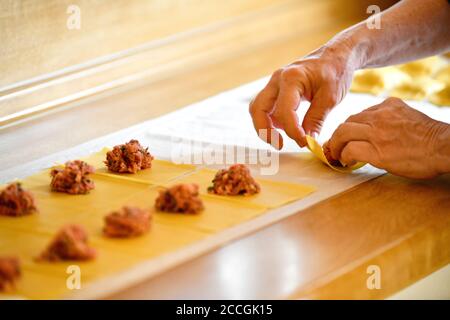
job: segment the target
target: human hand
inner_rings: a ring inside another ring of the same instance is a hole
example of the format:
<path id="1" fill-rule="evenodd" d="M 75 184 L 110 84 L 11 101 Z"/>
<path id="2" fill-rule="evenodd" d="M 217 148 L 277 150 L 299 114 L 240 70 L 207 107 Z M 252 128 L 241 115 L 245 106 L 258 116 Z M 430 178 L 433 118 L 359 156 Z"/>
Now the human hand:
<path id="1" fill-rule="evenodd" d="M 449 154 L 450 142 L 450 125 L 430 118 L 424 114 L 410 107 L 399 98 L 389 98 L 380 104 L 367 109 L 361 113 L 351 116 L 337 128 L 329 141 L 323 146 L 331 152 L 331 159 L 339 159 L 344 165 L 351 165 L 359 161 L 369 163 L 376 167 L 384 169 L 393 174 L 411 178 L 430 178 L 444 172 L 441 168 L 447 167 L 450 162 Z"/>
<path id="2" fill-rule="evenodd" d="M 262 129 L 266 129 L 267 137 L 262 138 L 276 148 L 281 149 L 283 145 L 282 137 L 275 128 L 283 129 L 289 137 L 296 141 L 298 145 L 302 147 L 306 145 L 305 133 L 313 136 L 318 134 L 329 111 L 342 100 L 348 91 L 356 65 L 350 62 L 350 49 L 340 45 L 339 49 L 328 47 L 321 48 L 302 59 L 274 72 L 266 87 L 260 92 L 250 104 L 250 111 L 255 129 L 259 135 Z M 302 99 L 312 102 L 303 120 L 302 126 L 299 125 L 299 121 L 296 111 Z"/>

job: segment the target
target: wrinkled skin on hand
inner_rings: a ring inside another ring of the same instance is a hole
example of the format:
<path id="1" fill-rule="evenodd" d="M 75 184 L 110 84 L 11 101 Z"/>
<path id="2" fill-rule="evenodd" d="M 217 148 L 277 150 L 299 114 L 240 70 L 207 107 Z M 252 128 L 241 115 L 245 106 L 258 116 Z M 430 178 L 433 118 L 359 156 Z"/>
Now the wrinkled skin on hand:
<path id="1" fill-rule="evenodd" d="M 341 101 L 348 91 L 353 76 L 354 68 L 347 58 L 349 54 L 342 54 L 331 48 L 322 47 L 304 58 L 276 71 L 266 86 L 255 98 L 251 103 L 249 110 L 256 130 L 260 135 L 260 130 L 267 129 L 266 141 L 276 148 L 281 149 L 283 145 L 283 140 L 276 128 L 284 130 L 289 137 L 296 141 L 298 145 L 302 147 L 306 145 L 305 133 L 313 136 L 319 133 L 326 117 L 333 107 Z M 296 112 L 302 99 L 312 102 L 300 127 Z"/>
<path id="2" fill-rule="evenodd" d="M 432 178 L 440 173 L 438 169 L 440 160 L 438 157 L 443 140 L 447 139 L 443 134 L 448 131 L 449 125 L 432 119 L 420 112 L 410 107 L 399 98 L 389 98 L 380 104 L 367 109 L 361 113 L 351 116 L 342 124 L 336 130 L 325 146 L 330 149 L 332 159 L 339 159 L 343 164 L 352 165 L 358 161 L 367 162 L 376 167 L 384 169 L 396 175 L 412 178 Z"/>

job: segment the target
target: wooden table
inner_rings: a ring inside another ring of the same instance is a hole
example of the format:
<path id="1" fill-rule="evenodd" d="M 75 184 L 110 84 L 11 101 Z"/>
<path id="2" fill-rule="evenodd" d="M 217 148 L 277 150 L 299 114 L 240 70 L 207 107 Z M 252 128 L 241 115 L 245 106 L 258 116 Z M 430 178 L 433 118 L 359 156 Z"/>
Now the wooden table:
<path id="1" fill-rule="evenodd" d="M 450 262 L 450 176 L 428 181 L 412 181 L 390 175 L 384 175 L 331 198 L 220 249 L 194 260 L 122 293 L 110 297 L 115 299 L 172 298 L 208 299 L 251 298 L 263 299 L 284 298 L 325 298 L 374 299 L 385 298 Z M 368 277 L 367 268 L 372 265 L 379 266 L 381 273 L 381 289 L 368 290 L 366 283 Z"/>
<path id="2" fill-rule="evenodd" d="M 109 297 L 119 299 L 144 298 L 385 298 L 449 263 L 450 259 L 450 176 L 427 181 L 414 181 L 386 175 L 356 187 L 261 230 L 134 287 Z M 290 33 L 230 54 L 219 54 L 213 59 L 190 68 L 179 68 L 175 71 L 153 79 L 72 102 L 56 110 L 22 122 L 0 128 L 0 168 L 6 169 L 81 143 L 160 115 L 225 90 L 261 77 L 320 45 L 354 20 L 349 19 L 344 23 L 324 25 L 300 35 Z M 372 265 L 379 266 L 381 274 L 381 290 L 368 290 L 367 285 L 367 268 Z"/>

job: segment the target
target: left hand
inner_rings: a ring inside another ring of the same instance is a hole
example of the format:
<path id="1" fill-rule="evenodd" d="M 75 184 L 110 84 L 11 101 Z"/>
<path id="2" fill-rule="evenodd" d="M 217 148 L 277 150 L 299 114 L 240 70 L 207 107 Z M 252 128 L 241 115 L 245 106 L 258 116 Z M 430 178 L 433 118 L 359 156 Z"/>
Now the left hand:
<path id="1" fill-rule="evenodd" d="M 424 114 L 410 107 L 398 98 L 389 98 L 380 104 L 367 109 L 360 113 L 349 117 L 346 122 L 340 125 L 326 145 L 330 149 L 332 158 L 340 160 L 342 164 L 351 165 L 359 161 L 369 163 L 376 167 L 384 169 L 393 174 L 413 178 L 430 178 L 439 175 L 438 165 L 435 160 L 438 152 L 436 144 L 442 131 L 447 129 L 448 125 L 430 118 Z"/>

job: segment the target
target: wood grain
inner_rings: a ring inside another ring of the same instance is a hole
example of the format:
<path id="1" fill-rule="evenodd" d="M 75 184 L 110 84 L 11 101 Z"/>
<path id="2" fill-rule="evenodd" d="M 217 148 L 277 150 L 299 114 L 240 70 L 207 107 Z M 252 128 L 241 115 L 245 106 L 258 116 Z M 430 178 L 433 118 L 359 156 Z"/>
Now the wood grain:
<path id="1" fill-rule="evenodd" d="M 385 298 L 436 270 L 450 263 L 450 176 L 428 181 L 413 181 L 389 175 L 385 175 L 309 208 L 280 222 L 232 243 L 221 249 L 189 262 L 158 277 L 110 297 L 114 299 L 144 299 L 189 298 L 223 299 L 246 298 L 258 299 L 279 298 L 374 299 Z M 381 272 L 381 290 L 369 290 L 366 285 L 368 276 L 366 268 L 370 265 L 379 265 Z"/>
<path id="2" fill-rule="evenodd" d="M 97 0 L 55 0 L 43 1 L 25 0 L 19 1 L 8 0 L 0 2 L 0 28 L 2 43 L 0 50 L 0 87 L 7 86 L 47 74 L 117 52 L 138 46 L 153 40 L 163 38 L 181 32 L 203 26 L 272 5 L 278 1 L 272 0 L 252 0 L 248 1 L 230 0 L 226 1 L 180 0 L 173 1 L 155 0 L 146 1 L 136 0 L 111 0 L 107 1 Z M 77 5 L 80 9 L 81 25 L 80 29 L 67 29 L 68 5 Z"/>
<path id="3" fill-rule="evenodd" d="M 340 20 L 351 13 L 347 10 L 343 10 L 342 1 L 318 1 L 304 8 L 299 1 L 288 1 L 231 18 L 225 21 L 220 21 L 202 28 L 178 34 L 172 37 L 150 41 L 138 47 L 122 51 L 108 58 L 104 57 L 94 66 L 95 59 L 86 64 L 72 67 L 78 69 L 32 84 L 4 91 L 0 99 L 0 126 L 19 119 L 54 108 L 66 105 L 70 102 L 139 81 L 153 82 L 178 72 L 182 68 L 191 68 L 229 56 L 239 55 L 243 51 L 282 38 L 308 33 Z M 329 11 L 334 11 L 333 19 L 315 19 Z M 297 21 L 303 21 L 302 26 L 297 25 Z"/>
<path id="4" fill-rule="evenodd" d="M 236 56 L 222 56 L 222 59 L 207 61 L 193 69 L 187 66 L 179 69 L 177 73 L 168 75 L 153 82 L 140 81 L 136 84 L 75 101 L 51 113 L 47 113 L 10 126 L 0 127 L 0 165 L 5 169 L 76 145 L 92 139 L 127 127 L 174 110 L 191 103 L 269 74 L 278 67 L 291 61 L 297 57 L 306 53 L 330 38 L 350 22 L 341 25 L 327 26 L 310 35 L 304 33 L 300 42 L 297 36 L 282 38 L 242 51 Z M 29 144 L 31 136 L 33 141 L 40 142 L 38 147 Z M 18 144 L 23 147 L 17 149 Z M 68 128 L 77 128 L 69 131 Z"/>

